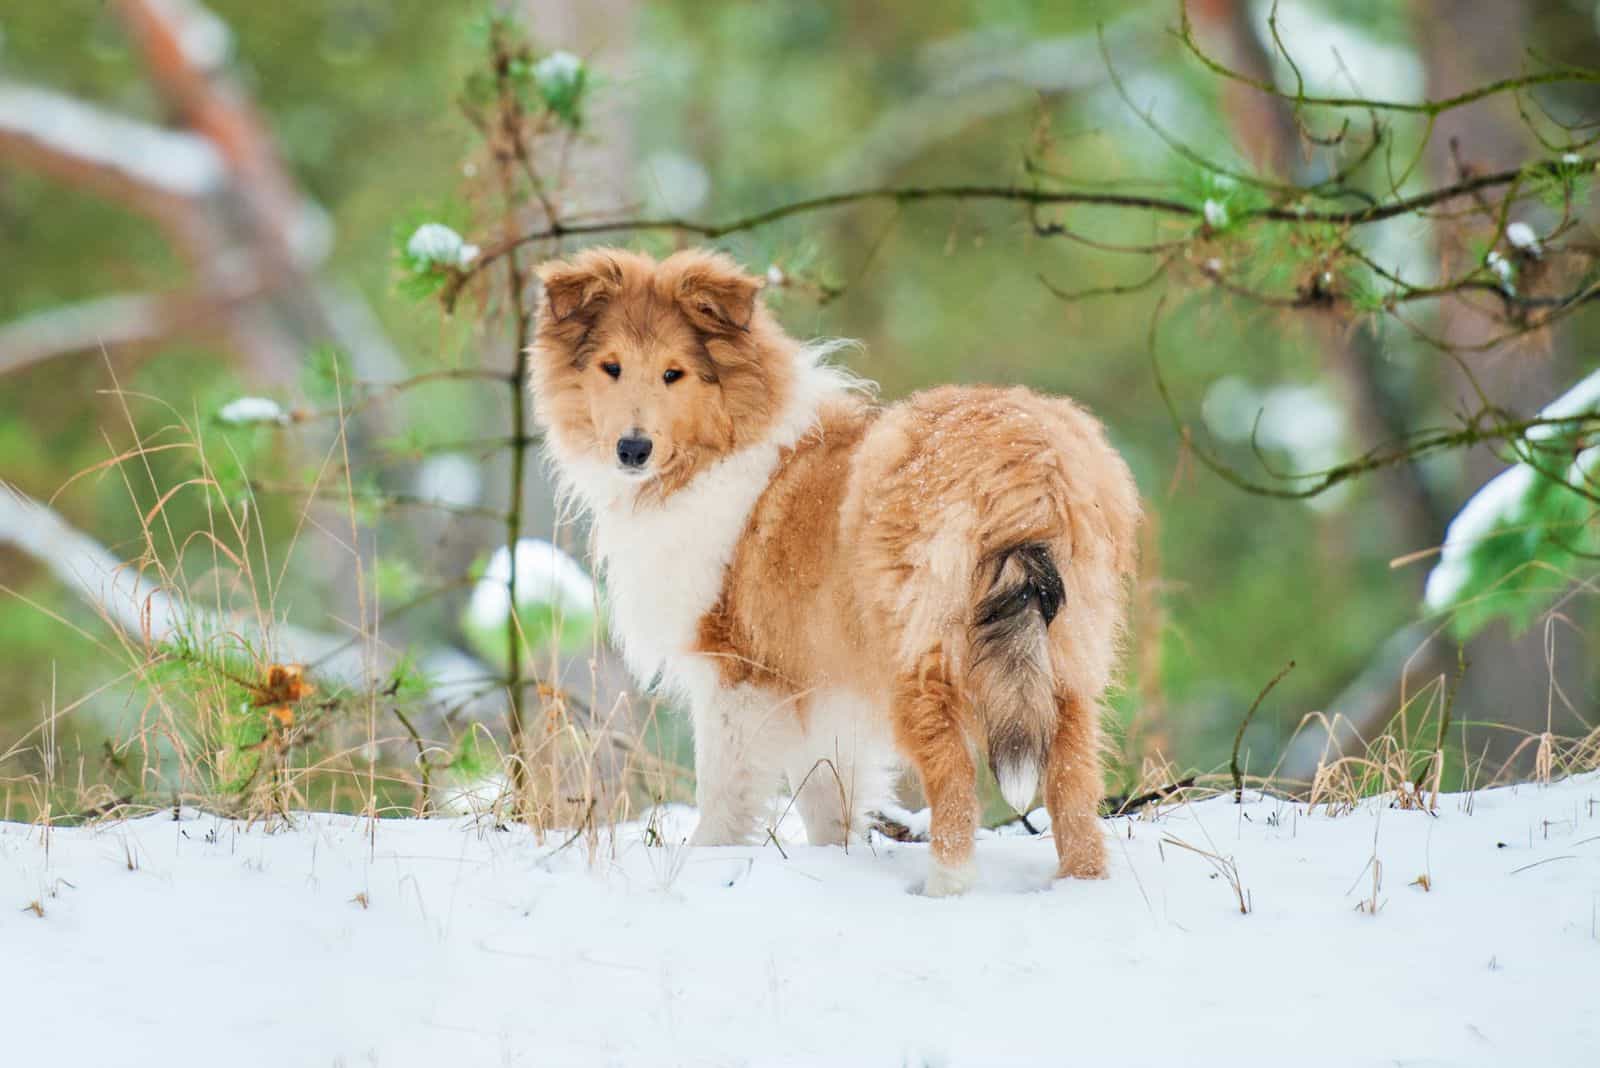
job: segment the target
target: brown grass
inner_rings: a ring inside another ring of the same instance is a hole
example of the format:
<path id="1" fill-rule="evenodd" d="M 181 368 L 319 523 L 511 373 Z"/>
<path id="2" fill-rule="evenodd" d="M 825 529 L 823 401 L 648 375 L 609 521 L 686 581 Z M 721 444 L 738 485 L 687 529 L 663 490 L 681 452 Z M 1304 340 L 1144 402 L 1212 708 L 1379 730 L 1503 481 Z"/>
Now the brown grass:
<path id="1" fill-rule="evenodd" d="M 116 392 L 130 432 L 135 404 L 158 405 L 173 417 L 168 426 L 83 473 L 121 478 L 140 532 L 127 570 L 150 583 L 135 621 L 100 607 L 104 636 L 89 636 L 115 670 L 110 679 L 66 704 L 51 703 L 37 725 L 0 752 L 0 817 L 53 825 L 135 817 L 185 804 L 272 826 L 310 809 L 366 814 L 369 818 L 433 815 L 445 808 L 465 809 L 496 823 L 521 822 L 541 833 L 576 828 L 592 857 L 602 850 L 602 831 L 662 801 L 686 798 L 689 772 L 649 748 L 657 709 L 623 696 L 598 713 L 599 683 L 591 670 L 587 699 L 566 688 L 524 679 L 529 728 L 520 755 L 509 751 L 500 723 L 424 721 L 422 698 L 404 693 L 399 654 L 382 639 L 389 610 L 379 604 L 368 580 L 376 558 L 359 550 L 364 535 L 341 423 L 290 519 L 291 534 L 283 545 L 269 546 L 265 522 L 253 494 L 237 502 L 223 493 L 202 423 L 154 400 Z M 356 618 L 336 621 L 342 671 L 329 677 L 326 664 L 285 662 L 294 627 L 283 622 L 283 597 L 311 542 L 354 577 Z M 66 754 L 60 729 L 92 702 L 104 706 L 120 697 L 127 724 L 108 739 L 97 762 L 89 753 Z M 520 794 L 505 786 L 484 803 L 451 764 L 469 743 L 482 743 L 488 766 L 524 783 Z M 200 473 L 163 485 L 150 456 L 180 449 L 195 457 Z M 172 508 L 202 496 L 203 525 L 183 530 Z M 170 608 L 177 622 L 171 635 L 160 634 L 162 612 Z M 328 505 L 328 483 L 337 482 L 342 505 Z M 485 678 L 484 693 L 504 688 L 504 680 Z M 558 666 L 552 650 L 549 678 Z"/>

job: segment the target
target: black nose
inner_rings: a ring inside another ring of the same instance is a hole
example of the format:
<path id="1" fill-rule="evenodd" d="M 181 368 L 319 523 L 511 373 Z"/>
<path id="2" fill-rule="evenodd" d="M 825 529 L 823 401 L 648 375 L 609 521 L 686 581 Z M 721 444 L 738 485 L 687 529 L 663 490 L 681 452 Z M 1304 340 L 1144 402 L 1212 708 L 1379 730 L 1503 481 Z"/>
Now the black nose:
<path id="1" fill-rule="evenodd" d="M 651 454 L 653 446 L 651 439 L 644 437 L 630 436 L 619 439 L 617 446 L 617 457 L 624 467 L 637 468 L 642 467 L 646 462 Z"/>

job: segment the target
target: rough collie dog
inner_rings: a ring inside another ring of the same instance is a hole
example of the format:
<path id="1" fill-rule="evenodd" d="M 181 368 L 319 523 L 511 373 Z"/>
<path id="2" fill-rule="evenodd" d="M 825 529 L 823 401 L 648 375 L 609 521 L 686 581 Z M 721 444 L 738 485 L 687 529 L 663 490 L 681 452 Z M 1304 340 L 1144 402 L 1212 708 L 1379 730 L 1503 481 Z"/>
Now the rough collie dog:
<path id="1" fill-rule="evenodd" d="M 785 776 L 811 843 L 842 843 L 865 830 L 869 810 L 887 797 L 896 753 L 918 771 L 931 809 L 929 895 L 957 893 L 971 886 L 978 808 L 974 756 L 984 751 L 1008 804 L 1024 812 L 1043 783 L 1062 876 L 1103 877 L 1106 862 L 1096 812 L 1102 793 L 1099 705 L 1116 663 L 1139 511 L 1133 479 L 1096 420 L 1072 402 L 1015 388 L 938 388 L 885 408 L 873 405 L 863 383 L 824 361 L 837 344 L 803 345 L 787 335 L 758 299 L 762 283 L 719 254 L 686 250 L 661 261 L 619 250 L 597 249 L 541 268 L 545 298 L 534 347 L 535 408 L 558 479 L 589 515 L 612 631 L 640 685 L 662 684 L 685 699 L 692 712 L 700 819 L 693 844 L 749 842 Z"/>

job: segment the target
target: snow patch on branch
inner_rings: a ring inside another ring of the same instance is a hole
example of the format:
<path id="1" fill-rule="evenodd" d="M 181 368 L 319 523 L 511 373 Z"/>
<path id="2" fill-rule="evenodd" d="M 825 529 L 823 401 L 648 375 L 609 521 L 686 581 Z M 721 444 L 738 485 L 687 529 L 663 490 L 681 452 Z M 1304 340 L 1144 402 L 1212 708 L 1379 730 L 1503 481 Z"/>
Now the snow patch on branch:
<path id="1" fill-rule="evenodd" d="M 22 86 L 0 84 L 0 138 L 11 137 L 35 143 L 44 151 L 122 174 L 133 182 L 177 197 L 196 198 L 215 193 L 223 183 L 225 168 L 219 155 L 206 140 L 191 134 L 164 129 L 123 117 L 55 92 Z"/>
<path id="2" fill-rule="evenodd" d="M 218 16 L 192 0 L 147 0 L 148 6 L 169 23 L 185 60 L 195 68 L 209 73 L 220 70 L 230 58 L 232 47 L 232 35 L 226 23 Z"/>
<path id="3" fill-rule="evenodd" d="M 1471 556 L 1478 546 L 1489 538 L 1495 529 L 1514 522 L 1522 510 L 1526 497 L 1535 484 L 1535 471 L 1530 467 L 1519 463 L 1488 481 L 1468 501 L 1448 526 L 1439 561 L 1429 575 L 1425 586 L 1424 601 L 1429 610 L 1441 611 L 1451 606 L 1472 576 Z"/>
<path id="4" fill-rule="evenodd" d="M 406 252 L 417 263 L 427 265 L 438 265 L 465 269 L 475 261 L 480 251 L 477 245 L 465 242 L 460 234 L 448 226 L 438 223 L 426 223 L 419 226 L 407 241 Z"/>
<path id="5" fill-rule="evenodd" d="M 1532 520 L 1533 497 L 1545 476 L 1531 464 L 1520 461 L 1487 482 L 1471 497 L 1448 526 L 1439 559 L 1425 583 L 1424 604 L 1435 613 L 1453 607 L 1473 577 L 1473 556 L 1491 537 Z M 1600 412 L 1600 369 L 1585 377 L 1539 412 L 1540 420 L 1572 419 Z M 1600 462 L 1600 443 L 1578 450 L 1564 476 L 1569 485 L 1592 485 Z M 1524 437 L 1530 442 L 1543 443 L 1573 432 L 1569 426 L 1556 423 L 1529 428 Z"/>
<path id="6" fill-rule="evenodd" d="M 1516 249 L 1536 258 L 1540 255 L 1542 250 L 1541 243 L 1535 230 L 1527 222 L 1515 221 L 1507 225 L 1505 232 L 1506 239 Z"/>
<path id="7" fill-rule="evenodd" d="M 60 582 L 101 613 L 109 625 L 141 646 L 154 647 L 183 639 L 196 645 L 250 648 L 279 662 L 309 664 L 318 678 L 357 688 L 392 669 L 397 657 L 386 645 L 369 651 L 365 642 L 277 621 L 266 623 L 249 614 L 223 614 L 196 605 L 147 576 L 138 565 L 120 560 L 91 537 L 67 524 L 55 511 L 0 480 L 0 546 L 8 544 L 45 565 Z M 448 645 L 425 650 L 421 662 L 426 676 L 439 681 L 428 697 L 438 704 L 459 708 L 471 717 L 488 718 L 498 713 L 502 699 L 498 692 L 484 690 L 483 680 L 493 675 L 482 661 Z"/>
<path id="8" fill-rule="evenodd" d="M 283 425 L 289 421 L 288 415 L 278 403 L 268 398 L 246 396 L 235 399 L 224 406 L 217 414 L 217 419 L 224 424 L 239 426 L 269 423 Z"/>

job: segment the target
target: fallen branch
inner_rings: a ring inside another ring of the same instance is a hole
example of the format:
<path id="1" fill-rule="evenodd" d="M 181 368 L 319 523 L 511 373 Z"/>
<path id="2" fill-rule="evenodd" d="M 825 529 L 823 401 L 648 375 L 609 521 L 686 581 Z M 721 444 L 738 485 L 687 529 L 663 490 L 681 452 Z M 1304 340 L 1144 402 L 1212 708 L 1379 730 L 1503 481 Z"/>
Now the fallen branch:
<path id="1" fill-rule="evenodd" d="M 1102 803 L 1102 816 L 1109 817 L 1130 815 L 1149 805 L 1161 801 L 1195 785 L 1196 777 L 1192 775 L 1148 792 L 1134 796 L 1114 795 L 1105 799 Z"/>

